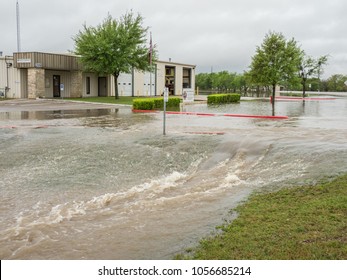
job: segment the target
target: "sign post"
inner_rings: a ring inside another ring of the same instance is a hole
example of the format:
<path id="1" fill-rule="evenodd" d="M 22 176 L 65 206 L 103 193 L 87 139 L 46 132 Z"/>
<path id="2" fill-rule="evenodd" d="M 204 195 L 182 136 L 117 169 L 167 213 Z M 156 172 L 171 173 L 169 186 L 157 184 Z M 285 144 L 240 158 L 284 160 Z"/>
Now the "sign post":
<path id="1" fill-rule="evenodd" d="M 164 105 L 163 116 L 163 135 L 166 135 L 166 104 L 168 101 L 168 89 L 166 86 L 164 89 L 164 102 L 163 107 Z"/>

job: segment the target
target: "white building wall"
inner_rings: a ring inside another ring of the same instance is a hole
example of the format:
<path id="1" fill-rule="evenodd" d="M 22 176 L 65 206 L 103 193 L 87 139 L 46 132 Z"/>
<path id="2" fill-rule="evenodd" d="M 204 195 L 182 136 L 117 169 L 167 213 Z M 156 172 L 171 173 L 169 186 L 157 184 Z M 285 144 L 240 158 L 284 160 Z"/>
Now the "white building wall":
<path id="1" fill-rule="evenodd" d="M 137 97 L 145 95 L 143 93 L 144 77 L 142 72 L 134 70 L 134 96 Z"/>
<path id="2" fill-rule="evenodd" d="M 155 93 L 156 86 L 155 79 L 156 81 L 155 73 L 146 72 L 138 71 L 134 70 L 134 96 L 155 96 L 156 92 Z"/>
<path id="3" fill-rule="evenodd" d="M 156 83 L 157 91 L 157 95 L 159 95 L 159 96 L 163 94 L 165 86 L 165 64 L 161 63 L 157 63 L 157 76 Z"/>
<path id="4" fill-rule="evenodd" d="M 195 91 L 196 86 L 195 85 L 195 68 L 192 68 L 191 71 L 191 76 L 192 74 L 191 79 L 191 88 Z"/>
<path id="5" fill-rule="evenodd" d="M 155 96 L 155 73 L 147 72 L 145 72 L 142 74 L 144 79 L 143 86 L 143 91 L 145 96 Z"/>
<path id="6" fill-rule="evenodd" d="M 175 71 L 175 95 L 182 95 L 183 89 L 183 67 L 179 65 L 177 65 Z"/>
<path id="7" fill-rule="evenodd" d="M 21 86 L 20 73 L 19 69 L 13 67 L 13 58 L 11 57 L 0 57 L 0 90 L 8 98 L 21 98 L 23 97 L 21 93 Z M 7 66 L 6 62 L 12 64 L 8 69 Z M 8 85 L 8 89 L 5 93 L 5 90 Z"/>
<path id="8" fill-rule="evenodd" d="M 99 88 L 98 87 L 98 75 L 94 73 L 83 73 L 82 80 L 82 86 L 83 88 L 82 93 L 82 97 L 97 97 L 98 95 Z M 90 94 L 87 94 L 87 77 L 91 78 L 90 79 Z"/>
<path id="9" fill-rule="evenodd" d="M 118 78 L 118 92 L 119 96 L 132 96 L 133 84 L 133 77 L 132 73 L 128 74 L 129 73 L 121 73 Z"/>
<path id="10" fill-rule="evenodd" d="M 119 96 L 132 96 L 133 81 L 132 74 L 121 73 L 118 78 L 117 84 L 118 88 L 118 92 Z M 109 75 L 107 79 L 107 82 L 108 96 L 115 96 L 115 79 L 113 75 Z"/>

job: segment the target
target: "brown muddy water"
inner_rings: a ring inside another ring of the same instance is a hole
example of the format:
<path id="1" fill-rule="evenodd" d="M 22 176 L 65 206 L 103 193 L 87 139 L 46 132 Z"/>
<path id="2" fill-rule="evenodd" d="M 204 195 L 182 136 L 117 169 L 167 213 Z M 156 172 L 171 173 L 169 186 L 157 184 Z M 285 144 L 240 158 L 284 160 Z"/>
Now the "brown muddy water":
<path id="1" fill-rule="evenodd" d="M 125 107 L 79 110 L 58 110 L 40 111 L 0 110 L 0 259 L 170 259 L 185 248 L 196 245 L 199 239 L 212 233 L 216 226 L 234 217 L 228 212 L 252 192 L 294 185 L 314 183 L 325 177 L 332 177 L 347 171 L 347 98 L 337 98 L 336 100 L 308 102 L 277 102 L 276 114 L 289 116 L 288 120 L 241 119 L 220 116 L 212 117 L 202 117 L 186 115 L 167 115 L 167 136 L 162 136 L 162 114 L 135 114 Z M 193 111 L 256 114 L 270 115 L 271 107 L 269 103 L 256 101 L 218 107 L 209 107 L 205 104 L 185 106 L 184 110 Z"/>

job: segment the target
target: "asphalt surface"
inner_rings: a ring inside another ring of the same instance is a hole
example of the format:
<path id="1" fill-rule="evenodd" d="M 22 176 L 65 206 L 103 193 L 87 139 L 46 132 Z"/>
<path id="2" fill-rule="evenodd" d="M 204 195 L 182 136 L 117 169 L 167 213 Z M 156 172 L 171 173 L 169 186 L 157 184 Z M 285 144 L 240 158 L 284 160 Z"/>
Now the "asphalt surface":
<path id="1" fill-rule="evenodd" d="M 113 108 L 121 106 L 125 106 L 127 105 L 111 104 L 84 102 L 67 100 L 53 99 L 14 99 L 8 100 L 0 101 L 0 112 L 30 111 L 40 111 L 63 110 L 72 110 L 95 109 L 102 109 Z"/>

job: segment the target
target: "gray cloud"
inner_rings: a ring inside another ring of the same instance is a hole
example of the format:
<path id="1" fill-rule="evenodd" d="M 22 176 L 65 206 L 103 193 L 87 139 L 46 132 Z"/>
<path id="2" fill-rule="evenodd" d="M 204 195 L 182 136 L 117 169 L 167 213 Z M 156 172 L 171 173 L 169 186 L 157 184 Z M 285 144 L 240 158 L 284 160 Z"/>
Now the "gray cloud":
<path id="1" fill-rule="evenodd" d="M 313 0 L 264 0 L 260 1 L 252 0 L 237 1 L 233 0 L 194 0 L 179 0 L 171 1 L 149 0 L 130 0 L 126 1 L 114 0 L 93 1 L 89 0 L 62 0 L 58 1 L 38 0 L 25 1 L 19 0 L 20 5 L 21 35 L 22 51 L 29 51 L 65 52 L 74 48 L 72 37 L 82 28 L 83 23 L 90 25 L 97 25 L 110 13 L 113 17 L 117 18 L 131 9 L 136 13 L 140 13 L 144 18 L 144 25 L 149 26 L 153 36 L 153 41 L 157 44 L 160 59 L 196 64 L 198 71 L 210 71 L 211 67 L 216 71 L 225 70 L 241 72 L 247 69 L 255 52 L 256 46 L 261 44 L 265 34 L 271 31 L 282 32 L 286 38 L 295 38 L 308 55 L 317 56 L 330 54 L 329 64 L 325 70 L 326 77 L 336 73 L 347 74 L 347 36 L 345 35 L 347 3 L 345 0 L 331 0 L 327 1 Z M 16 0 L 7 0 L 2 6 L 0 13 L 0 28 L 2 35 L 0 46 L 0 51 L 9 54 L 16 51 Z"/>

